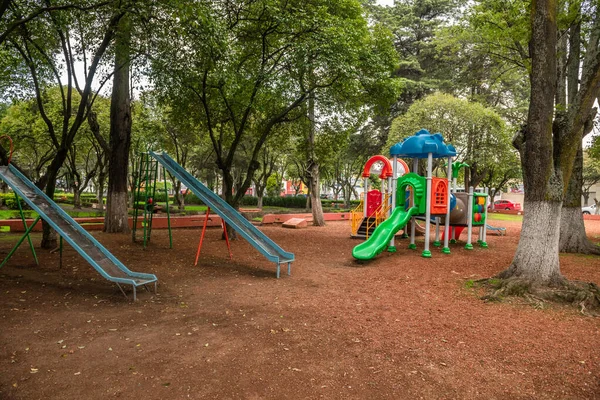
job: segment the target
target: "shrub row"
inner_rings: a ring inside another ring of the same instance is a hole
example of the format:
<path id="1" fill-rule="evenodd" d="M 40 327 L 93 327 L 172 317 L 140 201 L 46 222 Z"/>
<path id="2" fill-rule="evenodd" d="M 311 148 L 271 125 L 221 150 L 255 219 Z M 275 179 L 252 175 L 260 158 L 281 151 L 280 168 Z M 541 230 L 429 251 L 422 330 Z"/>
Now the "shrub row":
<path id="1" fill-rule="evenodd" d="M 185 196 L 185 204 L 203 205 L 204 204 L 196 195 L 190 192 Z M 157 190 L 154 197 L 154 202 L 166 202 L 166 197 L 165 192 Z M 136 201 L 141 202 L 145 201 L 145 196 L 142 192 L 138 196 L 136 192 Z M 175 199 L 173 195 L 169 195 L 169 204 L 175 204 Z"/>

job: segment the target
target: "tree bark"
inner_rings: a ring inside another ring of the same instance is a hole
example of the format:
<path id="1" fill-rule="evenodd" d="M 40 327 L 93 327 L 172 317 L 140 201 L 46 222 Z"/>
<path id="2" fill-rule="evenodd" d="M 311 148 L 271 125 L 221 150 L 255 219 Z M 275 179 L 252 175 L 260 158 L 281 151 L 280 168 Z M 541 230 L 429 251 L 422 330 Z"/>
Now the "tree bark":
<path id="1" fill-rule="evenodd" d="M 41 184 L 45 184 L 45 193 L 50 199 L 54 199 L 54 194 L 56 187 L 56 182 L 60 168 L 64 163 L 68 155 L 68 151 L 64 148 L 60 148 L 57 152 L 55 157 L 48 167 L 44 178 L 41 179 Z M 56 232 L 44 220 L 41 227 L 43 231 L 41 245 L 42 249 L 53 249 L 57 247 L 58 243 Z"/>
<path id="2" fill-rule="evenodd" d="M 561 213 L 561 201 L 528 201 L 518 247 L 510 267 L 498 275 L 499 278 L 521 278 L 535 283 L 549 285 L 557 285 L 563 281 L 559 266 L 559 255 L 558 251 L 560 220 L 557 216 Z"/>
<path id="3" fill-rule="evenodd" d="M 560 238 L 559 247 L 559 252 L 591 254 L 600 254 L 600 247 L 595 245 L 588 240 L 581 210 L 581 200 L 583 189 L 583 149 L 580 141 L 573 167 L 573 171 L 565 195 L 561 212 Z M 594 111 L 584 129 L 584 137 L 591 131 L 596 113 Z"/>
<path id="4" fill-rule="evenodd" d="M 73 186 L 73 190 L 74 198 L 73 196 L 74 202 L 74 208 L 76 209 L 80 209 L 82 208 L 81 203 L 81 193 L 75 185 Z"/>
<path id="5" fill-rule="evenodd" d="M 325 226 L 325 224 L 321 200 L 320 198 L 319 165 L 314 162 L 310 164 L 309 169 L 310 178 L 309 182 L 310 186 L 309 190 L 312 209 L 313 223 L 314 226 Z"/>
<path id="6" fill-rule="evenodd" d="M 557 34 L 556 22 L 557 14 L 557 0 L 538 0 L 532 4 L 532 34 L 529 47 L 532 60 L 532 66 L 530 75 L 531 93 L 527 124 L 514 142 L 521 154 L 525 192 L 525 212 L 519 244 L 510 267 L 498 275 L 501 279 L 520 278 L 535 284 L 546 285 L 557 284 L 562 281 L 558 253 L 560 226 L 560 214 L 563 197 L 562 175 L 560 168 L 554 169 L 554 154 L 560 155 L 562 149 L 553 147 L 554 143 L 558 148 L 559 142 L 553 143 L 553 126 L 554 104 L 557 81 L 556 50 Z"/>
<path id="7" fill-rule="evenodd" d="M 258 196 L 257 197 L 257 208 L 262 211 L 263 207 L 263 196 L 262 194 Z"/>
<path id="8" fill-rule="evenodd" d="M 129 152 L 131 141 L 131 110 L 129 81 L 130 77 L 129 72 L 131 30 L 129 18 L 125 17 L 120 21 L 115 43 L 115 60 L 113 86 L 111 101 L 110 124 L 110 147 L 108 181 L 107 209 L 105 219 L 104 231 L 111 233 L 121 232 L 125 233 L 129 232 L 128 215 L 128 181 Z"/>

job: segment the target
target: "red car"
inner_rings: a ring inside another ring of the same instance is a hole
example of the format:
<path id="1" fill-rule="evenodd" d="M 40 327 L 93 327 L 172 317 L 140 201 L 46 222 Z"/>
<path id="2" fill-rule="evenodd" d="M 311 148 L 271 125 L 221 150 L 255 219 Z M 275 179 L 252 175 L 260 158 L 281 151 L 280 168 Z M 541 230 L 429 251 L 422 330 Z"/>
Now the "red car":
<path id="1" fill-rule="evenodd" d="M 511 210 L 520 211 L 521 207 L 520 203 L 514 203 L 508 200 L 498 200 L 493 203 L 493 204 L 491 208 L 493 210 Z"/>

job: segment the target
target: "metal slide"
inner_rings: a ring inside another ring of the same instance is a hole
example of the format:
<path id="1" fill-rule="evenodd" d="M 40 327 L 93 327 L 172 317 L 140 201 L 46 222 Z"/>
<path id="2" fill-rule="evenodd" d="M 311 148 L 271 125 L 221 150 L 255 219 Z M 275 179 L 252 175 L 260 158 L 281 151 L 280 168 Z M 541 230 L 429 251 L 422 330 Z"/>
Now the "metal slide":
<path id="1" fill-rule="evenodd" d="M 201 200 L 221 217 L 225 222 L 231 226 L 254 247 L 270 261 L 275 262 L 277 266 L 277 279 L 280 275 L 280 264 L 287 263 L 289 276 L 291 273 L 291 262 L 294 261 L 294 254 L 285 251 L 252 224 L 238 212 L 220 197 L 201 183 L 165 153 L 160 153 L 150 152 L 148 153 L 164 166 L 168 171 L 185 185 Z"/>
<path id="2" fill-rule="evenodd" d="M 7 166 L 0 166 L 0 179 L 5 182 L 35 211 L 90 264 L 106 279 L 116 283 L 124 294 L 120 284 L 132 285 L 134 297 L 136 300 L 136 288 L 154 282 L 156 291 L 157 277 L 153 274 L 132 272 L 124 265 L 74 220 L 59 206 L 49 198 L 27 178 L 11 165 Z"/>

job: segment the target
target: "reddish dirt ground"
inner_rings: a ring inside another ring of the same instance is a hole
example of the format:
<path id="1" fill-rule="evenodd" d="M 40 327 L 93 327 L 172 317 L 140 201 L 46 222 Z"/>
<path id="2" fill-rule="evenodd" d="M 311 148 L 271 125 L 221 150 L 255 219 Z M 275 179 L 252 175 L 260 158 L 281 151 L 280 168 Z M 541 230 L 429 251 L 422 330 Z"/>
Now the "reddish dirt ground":
<path id="1" fill-rule="evenodd" d="M 185 399 L 300 399 L 433 399 L 555 399 L 600 398 L 600 319 L 583 315 L 571 308 L 555 306 L 537 309 L 514 300 L 511 304 L 483 303 L 467 285 L 467 280 L 491 276 L 508 266 L 517 244 L 520 227 L 517 223 L 493 222 L 507 227 L 507 237 L 488 236 L 489 249 L 465 250 L 456 246 L 448 257 L 435 250 L 433 259 L 424 259 L 400 244 L 398 254 L 384 253 L 368 264 L 354 263 L 350 251 L 358 242 L 349 238 L 348 222 L 330 222 L 327 227 L 287 230 L 274 226 L 261 228 L 285 249 L 296 254 L 291 277 L 274 278 L 275 267 L 243 240 L 233 242 L 234 260 L 230 262 L 218 228 L 208 231 L 199 267 L 192 266 L 199 230 L 175 230 L 173 250 L 168 249 L 167 231 L 154 231 L 151 246 L 145 251 L 127 235 L 94 235 L 132 270 L 155 273 L 160 281 L 158 294 L 141 292 L 136 303 L 126 300 L 116 287 L 103 279 L 71 249 L 66 250 L 63 269 L 58 269 L 58 255 L 39 251 L 41 266 L 36 268 L 25 245 L 0 272 L 0 399 Z M 600 258 L 565 254 L 562 258 L 562 272 L 569 278 L 600 283 Z M 0 252 L 5 255 L 18 237 L 6 234 L 0 237 Z M 600 221 L 586 221 L 590 237 L 597 242 L 600 235 Z"/>

